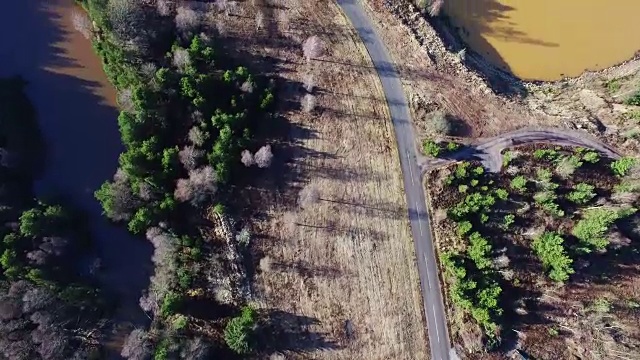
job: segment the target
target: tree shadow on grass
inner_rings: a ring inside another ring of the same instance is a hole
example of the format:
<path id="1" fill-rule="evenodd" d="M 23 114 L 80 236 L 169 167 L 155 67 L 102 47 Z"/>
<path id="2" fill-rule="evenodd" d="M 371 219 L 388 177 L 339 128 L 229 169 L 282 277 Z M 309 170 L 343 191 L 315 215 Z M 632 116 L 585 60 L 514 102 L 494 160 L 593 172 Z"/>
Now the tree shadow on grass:
<path id="1" fill-rule="evenodd" d="M 339 349 L 340 347 L 336 341 L 330 338 L 329 334 L 318 332 L 313 329 L 321 324 L 318 319 L 309 316 L 299 315 L 276 309 L 267 309 L 262 315 L 266 325 L 261 327 L 257 335 L 258 339 L 260 353 L 269 354 L 276 352 L 292 352 L 302 354 L 309 353 L 320 350 L 330 350 Z"/>

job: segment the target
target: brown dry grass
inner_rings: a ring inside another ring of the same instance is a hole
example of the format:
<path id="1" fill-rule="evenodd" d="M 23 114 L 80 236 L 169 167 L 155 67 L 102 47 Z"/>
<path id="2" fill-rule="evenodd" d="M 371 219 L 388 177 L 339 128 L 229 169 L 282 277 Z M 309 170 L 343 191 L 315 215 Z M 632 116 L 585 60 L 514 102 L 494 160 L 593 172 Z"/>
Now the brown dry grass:
<path id="1" fill-rule="evenodd" d="M 271 57 L 264 70 L 279 78 L 281 111 L 293 127 L 290 138 L 291 156 L 287 165 L 296 179 L 266 201 L 257 194 L 253 205 L 263 220 L 253 225 L 259 238 L 271 239 L 255 246 L 263 259 L 255 259 L 260 269 L 255 277 L 256 303 L 265 312 L 290 321 L 286 337 L 273 346 L 289 359 L 428 359 L 428 350 L 413 242 L 410 234 L 398 156 L 394 136 L 379 80 L 371 67 L 369 57 L 354 30 L 332 1 L 307 2 L 299 0 L 280 0 L 267 3 L 242 3 L 242 17 L 211 14 L 209 21 L 223 23 L 227 38 L 243 37 L 233 45 L 250 56 Z M 299 83 L 306 73 L 313 73 L 316 80 L 317 109 L 310 114 L 305 114 L 297 107 L 304 93 Z M 329 53 L 307 65 L 302 58 L 301 44 L 309 35 L 319 35 L 328 45 Z M 299 189 L 309 183 L 317 186 L 322 200 L 313 207 L 302 209 L 295 203 Z M 254 19 L 256 9 L 261 9 L 267 19 L 264 30 L 256 31 Z M 275 156 L 286 156 L 275 146 Z M 349 66 L 340 63 L 359 64 L 363 66 Z M 304 132 L 311 136 L 300 137 Z"/>

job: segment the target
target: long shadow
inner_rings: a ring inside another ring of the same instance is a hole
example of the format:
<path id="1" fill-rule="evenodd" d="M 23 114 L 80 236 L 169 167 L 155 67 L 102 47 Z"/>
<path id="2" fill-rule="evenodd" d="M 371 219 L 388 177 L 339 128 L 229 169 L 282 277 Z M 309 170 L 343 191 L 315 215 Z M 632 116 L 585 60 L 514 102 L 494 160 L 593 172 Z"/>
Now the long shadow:
<path id="1" fill-rule="evenodd" d="M 78 34 L 72 33 L 64 25 L 74 1 L 60 0 L 55 1 L 35 0 L 27 1 L 13 0 L 4 2 L 0 16 L 0 31 L 4 34 L 0 42 L 0 75 L 22 75 L 29 82 L 28 91 L 39 117 L 41 129 L 48 147 L 47 167 L 36 188 L 40 194 L 62 193 L 71 197 L 88 215 L 96 252 L 104 267 L 101 279 L 113 299 L 118 299 L 120 305 L 115 316 L 115 322 L 130 322 L 136 327 L 148 321 L 137 303 L 142 290 L 147 287 L 151 266 L 150 260 L 151 248 L 147 242 L 132 237 L 122 227 L 111 225 L 103 215 L 101 208 L 92 193 L 115 172 L 122 147 L 117 126 L 117 110 L 112 103 L 114 97 L 98 60 L 92 52 L 91 44 Z"/>
<path id="2" fill-rule="evenodd" d="M 334 340 L 330 339 L 329 334 L 320 333 L 311 329 L 320 324 L 319 320 L 315 318 L 296 314 L 276 309 L 265 310 L 262 316 L 264 321 L 267 325 L 262 327 L 258 335 L 261 353 L 268 353 L 287 351 L 304 354 L 319 350 L 325 350 L 340 349 L 339 344 Z"/>
<path id="3" fill-rule="evenodd" d="M 511 96 L 526 96 L 528 92 L 522 80 L 514 76 L 511 68 L 503 57 L 494 46 L 489 43 L 486 38 L 490 36 L 497 37 L 506 40 L 546 47 L 557 47 L 558 44 L 546 42 L 529 37 L 523 32 L 512 27 L 513 24 L 508 22 L 508 12 L 513 11 L 513 7 L 499 3 L 495 0 L 479 0 L 470 5 L 449 4 L 445 5 L 444 14 L 438 18 L 425 18 L 434 28 L 451 52 L 458 52 L 466 48 L 465 63 L 485 79 L 490 86 L 496 93 Z M 453 17 L 457 16 L 464 17 L 467 27 L 457 26 L 452 18 L 448 17 L 447 13 L 451 13 Z M 497 22 L 501 22 L 510 25 L 497 28 L 491 26 Z M 456 7 L 462 7 L 464 10 L 450 10 Z M 469 44 L 475 44 L 471 48 Z"/>

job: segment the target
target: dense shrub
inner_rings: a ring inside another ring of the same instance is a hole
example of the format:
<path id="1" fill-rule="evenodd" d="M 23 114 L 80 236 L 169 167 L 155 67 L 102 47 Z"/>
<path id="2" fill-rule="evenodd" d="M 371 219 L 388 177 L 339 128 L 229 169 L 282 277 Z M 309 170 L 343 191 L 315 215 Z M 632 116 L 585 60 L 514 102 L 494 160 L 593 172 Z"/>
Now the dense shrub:
<path id="1" fill-rule="evenodd" d="M 571 267 L 573 260 L 567 256 L 563 243 L 563 239 L 558 233 L 550 232 L 545 232 L 533 241 L 532 246 L 537 255 L 540 259 L 545 269 L 549 270 L 549 277 L 553 280 L 559 282 L 563 282 L 567 280 L 570 274 L 574 273 L 573 267 Z"/>
<path id="2" fill-rule="evenodd" d="M 623 208 L 623 209 L 605 207 L 593 208 L 585 210 L 580 220 L 576 224 L 571 233 L 579 239 L 583 246 L 583 251 L 589 252 L 594 249 L 601 250 L 605 249 L 609 242 L 605 235 L 613 223 L 617 220 L 629 216 L 637 211 L 633 208 Z"/>
<path id="3" fill-rule="evenodd" d="M 224 330 L 224 338 L 228 346 L 235 352 L 239 354 L 245 354 L 252 351 L 253 343 L 253 334 L 257 326 L 257 315 L 254 309 L 249 306 L 243 308 L 240 316 L 231 319 Z"/>
<path id="4" fill-rule="evenodd" d="M 575 185 L 573 191 L 567 195 L 567 199 L 577 204 L 585 204 L 592 200 L 596 195 L 594 191 L 595 187 L 592 185 L 584 183 L 580 183 Z"/>
<path id="5" fill-rule="evenodd" d="M 621 177 L 627 175 L 632 168 L 636 163 L 636 159 L 629 157 L 623 157 L 611 163 L 611 168 L 615 176 Z"/>

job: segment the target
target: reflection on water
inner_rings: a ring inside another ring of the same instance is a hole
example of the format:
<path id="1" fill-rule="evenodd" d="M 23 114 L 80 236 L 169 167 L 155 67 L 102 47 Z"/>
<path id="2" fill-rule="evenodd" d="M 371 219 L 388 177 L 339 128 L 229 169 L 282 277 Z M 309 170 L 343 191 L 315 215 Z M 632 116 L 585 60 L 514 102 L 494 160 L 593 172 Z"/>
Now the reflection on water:
<path id="1" fill-rule="evenodd" d="M 445 11 L 470 47 L 487 58 L 491 62 L 523 79 L 532 80 L 556 80 L 566 76 L 576 77 L 586 70 L 597 70 L 612 66 L 631 58 L 640 48 L 640 21 L 636 18 L 640 8 L 640 0 L 618 0 L 614 1 L 598 0 L 446 0 Z"/>
<path id="2" fill-rule="evenodd" d="M 151 249 L 146 241 L 131 237 L 121 226 L 113 226 L 101 215 L 102 211 L 92 194 L 104 180 L 111 178 L 116 169 L 118 156 L 122 149 L 116 118 L 115 91 L 104 75 L 100 61 L 93 53 L 90 42 L 72 29 L 71 13 L 75 6 L 73 0 L 2 0 L 0 17 L 0 76 L 22 75 L 28 82 L 27 91 L 37 111 L 41 129 L 48 147 L 45 173 L 38 185 L 38 192 L 57 193 L 71 197 L 88 215 L 94 239 L 104 266 L 103 281 L 113 293 L 113 300 L 118 300 L 120 305 L 115 316 L 116 322 L 140 325 L 147 319 L 137 305 L 141 290 L 148 285 Z"/>

